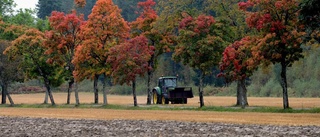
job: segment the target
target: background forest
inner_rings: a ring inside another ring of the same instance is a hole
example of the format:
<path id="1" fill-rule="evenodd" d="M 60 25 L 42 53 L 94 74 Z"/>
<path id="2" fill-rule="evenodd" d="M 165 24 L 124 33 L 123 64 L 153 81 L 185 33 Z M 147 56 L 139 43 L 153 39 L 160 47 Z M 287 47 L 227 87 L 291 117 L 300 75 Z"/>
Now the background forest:
<path id="1" fill-rule="evenodd" d="M 238 40 L 248 33 L 257 33 L 255 32 L 249 32 L 245 22 L 244 14 L 239 9 L 238 4 L 238 0 L 220 1 L 222 0 L 210 0 L 206 1 L 200 0 L 185 0 L 181 1 L 171 0 L 154 0 L 157 4 L 153 7 L 156 9 L 159 19 L 156 26 L 162 29 L 168 29 L 175 26 L 175 19 L 181 18 L 179 13 L 186 11 L 194 16 L 202 14 L 210 15 L 214 16 L 216 20 L 224 21 L 228 24 L 234 24 L 232 29 L 236 35 L 234 39 Z M 76 9 L 78 14 L 83 13 L 86 21 L 92 9 L 97 0 L 87 0 L 85 7 L 79 7 L 74 4 L 74 0 L 40 0 L 36 9 L 22 9 L 15 14 L 12 13 L 12 8 L 15 4 L 10 0 L 4 0 L 4 2 L 0 2 L 0 12 L 3 21 L 12 24 L 29 26 L 41 30 L 50 30 L 48 23 L 48 19 L 52 11 L 60 11 L 66 13 L 71 13 L 72 9 Z M 304 57 L 293 63 L 292 67 L 289 67 L 287 71 L 288 93 L 290 97 L 320 97 L 320 59 L 319 57 L 320 51 L 318 42 L 310 42 L 303 45 L 303 53 Z M 279 83 L 281 79 L 280 76 L 281 68 L 280 64 L 273 64 L 266 67 L 260 67 L 254 72 L 252 76 L 246 79 L 246 83 L 249 96 L 278 97 L 282 97 L 282 89 Z M 201 75 L 201 72 L 181 63 L 173 60 L 173 50 L 159 55 L 156 60 L 158 65 L 157 65 L 151 81 L 152 87 L 156 85 L 157 78 L 161 76 L 179 76 L 179 85 L 186 86 L 192 86 L 195 91 L 199 83 L 198 77 Z M 237 82 L 227 83 L 223 77 L 216 77 L 220 73 L 219 66 L 215 66 L 204 78 L 204 95 L 232 96 L 236 96 Z M 126 21 L 131 22 L 137 19 L 139 10 L 137 3 L 145 0 L 112 0 L 121 10 L 121 15 Z M 132 94 L 131 86 L 121 85 L 114 85 L 109 78 L 107 82 L 108 94 L 116 94 L 127 95 Z M 42 82 L 36 79 L 26 81 L 23 76 L 12 81 L 20 81 L 10 86 L 10 91 L 17 90 L 22 87 L 30 87 L 43 86 Z M 137 95 L 145 95 L 147 90 L 147 76 L 137 79 Z M 78 86 L 78 91 L 93 92 L 93 82 L 90 78 L 81 82 Z M 12 41 L 16 38 L 16 34 L 7 33 L 3 30 L 0 30 L 1 39 Z M 66 91 L 68 87 L 68 83 L 66 82 L 61 86 L 53 88 L 54 92 Z M 7 44 L 1 43 L 1 63 L 5 62 L 2 52 L 6 49 L 2 47 Z M 104 77 L 99 75 L 98 79 L 102 83 Z M 11 67 L 14 63 L 4 67 Z M 99 86 L 100 91 L 103 86 Z M 193 93 L 198 95 L 198 92 Z"/>

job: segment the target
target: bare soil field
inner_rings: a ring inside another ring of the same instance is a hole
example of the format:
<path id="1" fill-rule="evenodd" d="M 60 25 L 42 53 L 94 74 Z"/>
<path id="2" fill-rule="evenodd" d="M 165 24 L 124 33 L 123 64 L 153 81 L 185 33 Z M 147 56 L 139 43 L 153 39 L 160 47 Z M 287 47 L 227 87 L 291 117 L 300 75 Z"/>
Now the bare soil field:
<path id="1" fill-rule="evenodd" d="M 43 103 L 44 99 L 44 93 L 39 93 L 37 94 L 17 94 L 11 95 L 16 105 L 17 104 L 39 104 Z M 264 106 L 277 107 L 282 108 L 283 106 L 282 98 L 252 97 L 248 97 L 249 106 Z M 320 98 L 289 98 L 290 107 L 295 108 L 320 108 Z M 208 96 L 204 96 L 205 106 L 233 106 L 236 102 L 236 97 L 226 97 Z M 128 96 L 108 95 L 107 99 L 109 104 L 129 105 L 133 105 L 133 96 Z M 89 93 L 81 92 L 79 96 L 80 100 L 80 103 L 93 103 L 94 96 L 93 93 Z M 54 99 L 57 104 L 65 104 L 67 95 L 66 93 L 53 93 Z M 177 106 L 192 106 L 196 107 L 199 106 L 199 97 L 193 97 L 195 98 L 188 99 L 188 104 L 174 105 Z M 137 96 L 137 100 L 139 105 L 145 105 L 147 101 L 147 96 Z M 75 102 L 74 96 L 72 93 L 71 99 L 71 103 Z M 102 103 L 103 99 L 102 100 L 102 95 L 99 95 L 99 103 Z"/>
<path id="2" fill-rule="evenodd" d="M 81 119 L 77 120 L 61 119 L 51 118 L 53 119 L 43 118 L 32 118 L 10 117 L 4 117 L 0 116 L 0 137 L 10 137 L 14 136 L 21 137 L 25 137 L 64 136 L 107 137 L 113 136 L 120 137 L 132 137 L 136 136 L 140 137 L 170 137 L 174 136 L 193 137 L 236 137 L 240 136 L 253 137 L 298 137 L 305 136 L 303 137 L 313 136 L 315 137 L 320 135 L 320 127 L 314 126 L 284 126 L 262 125 L 235 124 L 225 123 L 212 123 L 188 122 L 153 120 L 120 120 L 116 119 L 112 120 L 88 120 Z"/>
<path id="3" fill-rule="evenodd" d="M 108 109 L 86 108 L 28 108 L 0 107 L 0 136 L 291 136 L 320 136 L 320 114 L 271 113 L 238 112 L 190 111 L 149 110 L 120 110 Z M 43 104 L 44 94 L 17 94 L 11 96 L 16 104 Z M 320 106 L 320 99 L 316 98 L 290 98 L 290 106 L 294 108 L 312 108 Z M 248 99 L 250 106 L 265 106 L 282 107 L 282 98 L 257 98 L 249 97 Z M 235 97 L 221 97 L 205 96 L 205 106 L 231 106 L 235 104 Z M 108 95 L 108 104 L 115 104 L 132 106 L 133 102 L 132 96 L 124 96 Z M 93 93 L 80 93 L 80 103 L 93 103 Z M 54 93 L 55 102 L 58 104 L 65 104 L 66 100 L 66 93 Z M 188 104 L 174 105 L 170 104 L 167 106 L 198 107 L 198 97 L 188 100 Z M 146 103 L 146 96 L 138 96 L 138 104 L 143 107 Z M 98 102 L 102 102 L 101 94 Z M 73 95 L 70 103 L 74 103 Z"/>

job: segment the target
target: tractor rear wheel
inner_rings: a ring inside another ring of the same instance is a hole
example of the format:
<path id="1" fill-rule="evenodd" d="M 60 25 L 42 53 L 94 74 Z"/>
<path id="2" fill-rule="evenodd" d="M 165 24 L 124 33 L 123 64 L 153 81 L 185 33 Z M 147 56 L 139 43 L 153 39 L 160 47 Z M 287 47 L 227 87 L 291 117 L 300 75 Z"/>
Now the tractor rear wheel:
<path id="1" fill-rule="evenodd" d="M 153 91 L 153 104 L 158 104 L 158 96 L 156 91 Z"/>

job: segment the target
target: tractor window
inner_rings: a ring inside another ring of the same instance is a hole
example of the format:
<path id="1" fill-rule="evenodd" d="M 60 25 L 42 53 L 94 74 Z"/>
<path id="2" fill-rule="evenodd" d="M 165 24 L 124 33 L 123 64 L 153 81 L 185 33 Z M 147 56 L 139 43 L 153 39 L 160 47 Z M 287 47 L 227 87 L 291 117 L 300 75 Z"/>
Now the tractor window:
<path id="1" fill-rule="evenodd" d="M 158 84 L 159 87 L 162 87 L 163 86 L 162 82 L 163 84 L 162 79 L 159 79 Z"/>
<path id="2" fill-rule="evenodd" d="M 176 79 L 165 79 L 164 82 L 166 87 L 176 87 L 177 86 L 176 81 Z"/>

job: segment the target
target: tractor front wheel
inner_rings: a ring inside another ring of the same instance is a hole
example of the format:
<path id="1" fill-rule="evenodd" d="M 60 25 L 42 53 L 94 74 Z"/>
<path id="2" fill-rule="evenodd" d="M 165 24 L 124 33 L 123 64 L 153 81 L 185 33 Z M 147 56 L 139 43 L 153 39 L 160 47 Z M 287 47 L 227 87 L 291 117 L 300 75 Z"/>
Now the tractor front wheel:
<path id="1" fill-rule="evenodd" d="M 169 100 L 167 99 L 163 96 L 162 96 L 161 100 L 161 104 L 165 105 L 163 104 L 169 104 Z"/>
<path id="2" fill-rule="evenodd" d="M 161 103 L 162 104 L 164 105 L 165 103 L 165 98 L 166 97 L 162 96 Z"/>

